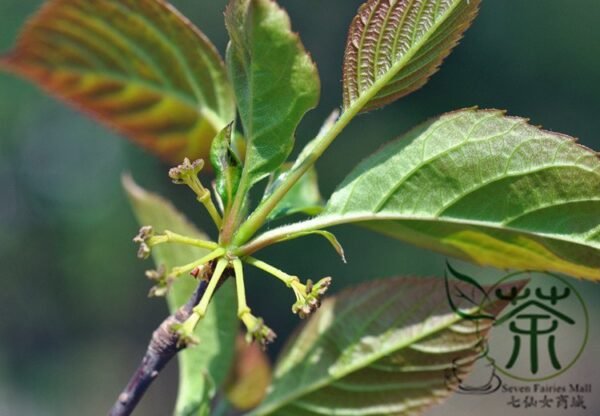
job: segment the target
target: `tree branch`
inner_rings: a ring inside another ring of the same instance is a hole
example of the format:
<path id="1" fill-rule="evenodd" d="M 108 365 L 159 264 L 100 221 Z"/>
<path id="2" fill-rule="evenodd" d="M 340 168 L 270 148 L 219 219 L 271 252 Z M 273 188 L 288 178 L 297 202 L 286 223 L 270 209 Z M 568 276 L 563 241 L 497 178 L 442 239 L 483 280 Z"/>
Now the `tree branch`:
<path id="1" fill-rule="evenodd" d="M 187 346 L 178 343 L 178 334 L 171 329 L 174 324 L 182 324 L 191 314 L 193 309 L 200 301 L 205 292 L 208 285 L 208 280 L 202 279 L 189 301 L 173 314 L 166 318 L 154 332 L 141 363 L 109 412 L 109 416 L 127 416 L 131 414 L 151 384 L 165 366 L 175 355 Z"/>

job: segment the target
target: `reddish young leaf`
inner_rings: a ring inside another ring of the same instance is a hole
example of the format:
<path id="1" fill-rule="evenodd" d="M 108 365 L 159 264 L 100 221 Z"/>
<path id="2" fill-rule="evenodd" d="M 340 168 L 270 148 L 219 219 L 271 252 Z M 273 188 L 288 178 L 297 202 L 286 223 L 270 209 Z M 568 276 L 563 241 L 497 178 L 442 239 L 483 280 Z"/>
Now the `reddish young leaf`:
<path id="1" fill-rule="evenodd" d="M 350 27 L 344 61 L 344 107 L 348 108 L 361 98 L 366 101 L 361 103 L 362 111 L 366 111 L 381 107 L 422 87 L 432 74 L 436 72 L 444 58 L 448 56 L 476 15 L 481 0 L 368 0 L 359 10 Z"/>
<path id="2" fill-rule="evenodd" d="M 248 344 L 242 335 L 239 335 L 236 342 L 236 356 L 234 364 L 224 388 L 226 396 L 236 409 L 245 410 L 251 409 L 259 405 L 265 396 L 271 381 L 272 375 L 271 365 L 267 356 L 258 343 L 254 343 Z"/>
<path id="3" fill-rule="evenodd" d="M 214 47 L 204 35 L 164 0 L 49 0 L 26 25 L 13 52 L 1 59 L 2 66 L 27 78 L 42 88 L 132 139 L 136 143 L 169 162 L 178 162 L 184 157 L 207 157 L 211 138 L 235 117 L 234 98 L 225 73 L 223 62 Z"/>

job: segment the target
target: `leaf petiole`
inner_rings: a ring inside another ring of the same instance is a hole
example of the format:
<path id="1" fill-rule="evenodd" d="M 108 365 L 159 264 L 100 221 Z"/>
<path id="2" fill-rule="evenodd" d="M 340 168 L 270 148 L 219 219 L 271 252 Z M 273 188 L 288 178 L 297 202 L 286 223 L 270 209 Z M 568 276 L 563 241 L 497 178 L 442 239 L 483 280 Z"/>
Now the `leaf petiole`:
<path id="1" fill-rule="evenodd" d="M 299 163 L 295 164 L 286 177 L 268 198 L 264 199 L 250 216 L 240 227 L 236 233 L 232 243 L 235 245 L 241 245 L 247 242 L 265 222 L 269 214 L 296 183 L 319 158 L 356 115 L 360 112 L 362 108 L 368 101 L 368 94 L 364 94 L 342 113 L 340 117 L 323 134 L 316 137 L 313 141 L 309 142 L 310 150 L 302 153 L 304 157 Z"/>

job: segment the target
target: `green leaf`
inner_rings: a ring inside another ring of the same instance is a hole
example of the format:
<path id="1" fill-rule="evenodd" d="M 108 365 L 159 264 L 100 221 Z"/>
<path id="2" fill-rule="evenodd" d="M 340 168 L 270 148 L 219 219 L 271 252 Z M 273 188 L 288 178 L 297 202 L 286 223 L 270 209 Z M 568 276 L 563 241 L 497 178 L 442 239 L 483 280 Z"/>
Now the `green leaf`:
<path id="1" fill-rule="evenodd" d="M 381 107 L 422 87 L 456 45 L 477 14 L 480 0 L 368 0 L 360 8 L 350 27 L 344 59 L 344 108 L 347 109 L 356 104 L 366 111 Z"/>
<path id="2" fill-rule="evenodd" d="M 251 415 L 402 415 L 415 414 L 447 397 L 481 354 L 484 340 L 494 321 L 465 319 L 451 310 L 446 298 L 443 280 L 434 278 L 393 278 L 371 282 L 346 290 L 339 295 L 328 299 L 285 348 L 275 368 L 273 385 L 266 399 Z M 491 300 L 482 305 L 486 311 L 496 316 L 507 304 L 507 300 Z M 470 310 L 481 310 L 479 306 L 469 306 Z M 458 282 L 466 291 L 470 286 Z"/>
<path id="3" fill-rule="evenodd" d="M 523 270 L 553 271 L 595 280 L 600 278 L 600 159 L 597 153 L 577 144 L 573 138 L 531 126 L 524 119 L 504 116 L 501 111 L 468 109 L 450 113 L 407 134 L 404 138 L 389 145 L 366 160 L 356 168 L 334 193 L 321 216 L 309 221 L 272 230 L 257 238 L 257 244 L 278 240 L 291 233 L 316 229 L 346 223 L 359 223 L 394 237 L 434 250 L 481 264 Z"/>
<path id="4" fill-rule="evenodd" d="M 300 213 L 304 213 L 308 215 L 315 215 L 321 212 L 323 208 L 323 200 L 319 191 L 317 173 L 315 168 L 311 167 L 287 193 L 269 215 L 267 219 L 271 220 L 285 216 Z M 287 177 L 292 167 L 292 164 L 287 164 L 271 175 L 271 178 L 265 190 L 264 199 L 268 198 L 273 192 Z"/>
<path id="5" fill-rule="evenodd" d="M 227 53 L 227 63 L 234 88 L 244 130 L 244 134 L 248 141 L 244 168 L 249 182 L 253 183 L 274 171 L 287 159 L 293 147 L 295 130 L 303 115 L 310 109 L 315 107 L 319 99 L 320 83 L 316 67 L 297 36 L 292 32 L 288 15 L 272 0 L 232 0 L 225 13 L 226 25 L 231 38 Z"/>
<path id="6" fill-rule="evenodd" d="M 412 135 L 387 147 L 364 162 L 353 172 L 333 195 L 323 215 L 344 216 L 347 221 L 355 221 L 365 214 L 368 220 L 385 220 L 371 225 L 385 233 L 477 262 L 503 268 L 550 270 L 588 278 L 600 279 L 600 162 L 598 154 L 576 144 L 572 138 L 533 127 L 523 119 L 506 117 L 499 111 L 465 110 L 443 116 L 411 140 Z"/>
<path id="7" fill-rule="evenodd" d="M 229 212 L 232 203 L 239 184 L 242 168 L 241 162 L 235 151 L 233 146 L 234 137 L 235 133 L 232 122 L 221 131 L 213 140 L 210 155 L 210 160 L 216 175 L 216 189 L 224 208 L 225 215 Z"/>
<path id="8" fill-rule="evenodd" d="M 49 0 L 26 26 L 14 50 L 0 62 L 5 67 L 29 79 L 47 91 L 130 138 L 140 145 L 169 162 L 179 162 L 185 157 L 193 158 L 207 157 L 211 140 L 224 126 L 235 118 L 235 101 L 222 60 L 211 42 L 189 21 L 164 0 L 107 0 L 99 1 L 77 0 Z"/>
<path id="9" fill-rule="evenodd" d="M 209 307 L 207 314 L 197 327 L 195 334 L 200 341 L 199 345 L 185 350 L 178 354 L 180 372 L 179 389 L 176 416 L 197 416 L 199 411 L 206 403 L 206 398 L 212 398 L 216 388 L 223 384 L 228 373 L 234 356 L 235 339 L 238 331 L 238 324 L 235 305 L 236 301 L 235 286 L 232 281 L 226 281 L 216 295 Z M 168 230 L 206 240 L 204 235 L 168 202 L 159 196 L 148 192 L 136 185 L 128 175 L 122 181 L 140 225 L 152 225 L 157 232 Z M 152 254 L 157 266 L 163 265 L 168 268 L 188 263 L 208 253 L 205 249 L 180 245 L 163 244 L 152 248 Z M 185 275 L 178 278 L 166 296 L 171 314 L 188 300 L 198 283 L 193 277 Z"/>

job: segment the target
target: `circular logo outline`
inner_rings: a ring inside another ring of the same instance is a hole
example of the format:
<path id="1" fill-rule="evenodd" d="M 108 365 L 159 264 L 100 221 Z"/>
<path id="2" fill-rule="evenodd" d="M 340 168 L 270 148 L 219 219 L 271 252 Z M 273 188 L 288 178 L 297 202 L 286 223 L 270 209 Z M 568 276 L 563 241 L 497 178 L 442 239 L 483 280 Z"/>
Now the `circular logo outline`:
<path id="1" fill-rule="evenodd" d="M 585 320 L 585 329 L 583 341 L 581 346 L 574 358 L 565 367 L 550 375 L 536 378 L 519 376 L 512 374 L 498 364 L 496 360 L 491 364 L 502 374 L 516 380 L 529 382 L 544 381 L 555 378 L 563 374 L 573 366 L 580 358 L 587 344 L 589 337 L 589 313 L 581 295 L 567 279 L 550 272 L 534 272 L 536 273 L 549 276 L 558 280 L 570 289 L 576 296 L 582 308 Z M 525 274 L 532 273 L 521 271 L 508 274 L 491 287 L 493 289 L 509 279 Z"/>

